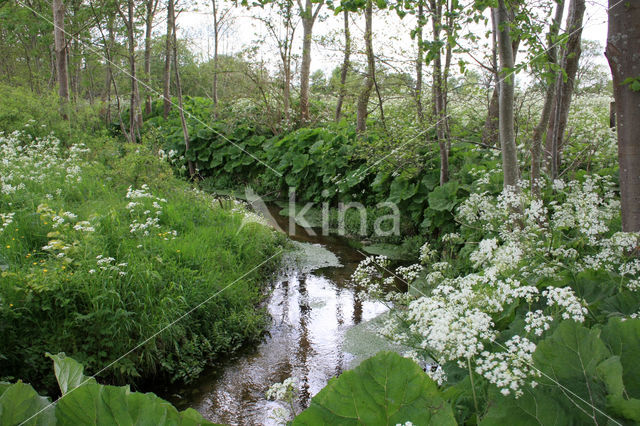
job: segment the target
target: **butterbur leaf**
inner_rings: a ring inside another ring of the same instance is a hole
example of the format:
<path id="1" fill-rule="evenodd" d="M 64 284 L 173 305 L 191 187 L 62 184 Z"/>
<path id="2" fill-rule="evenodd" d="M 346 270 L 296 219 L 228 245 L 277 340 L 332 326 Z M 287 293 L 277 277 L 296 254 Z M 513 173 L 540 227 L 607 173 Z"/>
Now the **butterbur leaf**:
<path id="1" fill-rule="evenodd" d="M 29 425 L 50 425 L 55 424 L 55 419 L 54 414 L 55 406 L 51 405 L 48 398 L 38 395 L 31 385 L 20 382 L 13 384 L 0 383 L 0 424 L 5 425 L 16 425 L 20 424 Z"/>
<path id="2" fill-rule="evenodd" d="M 638 357 L 640 353 L 640 319 L 630 319 L 623 321 L 618 318 L 612 318 L 602 330 L 601 337 L 604 342 L 613 354 L 619 356 L 622 367 L 624 387 L 630 397 L 640 399 L 640 363 Z"/>
<path id="3" fill-rule="evenodd" d="M 443 426 L 456 424 L 451 407 L 443 398 L 436 385 L 416 363 L 393 352 L 380 352 L 379 354 L 365 361 L 353 370 L 347 371 L 337 378 L 331 379 L 326 387 L 313 398 L 309 407 L 294 420 L 293 425 L 316 425 L 320 424 L 337 425 L 390 425 L 403 424 L 409 421 L 416 425 L 434 425 Z"/>
<path id="4" fill-rule="evenodd" d="M 429 206 L 430 209 L 438 211 L 452 211 L 459 201 L 456 196 L 458 188 L 458 183 L 455 181 L 450 181 L 443 185 L 435 188 L 428 196 Z"/>
<path id="5" fill-rule="evenodd" d="M 588 329 L 573 321 L 567 320 L 561 322 L 553 334 L 539 343 L 533 355 L 534 363 L 541 373 L 539 380 L 543 386 L 558 390 L 557 395 L 557 400 L 564 405 L 566 410 L 580 415 L 583 422 L 593 422 L 591 415 L 604 422 L 604 412 L 607 404 L 606 397 L 606 387 L 597 369 L 602 362 L 610 357 L 611 353 L 599 337 L 600 330 L 594 329 Z M 559 387 L 565 390 L 559 393 Z M 590 413 L 589 417 L 584 413 Z"/>
<path id="6" fill-rule="evenodd" d="M 80 363 L 62 353 L 55 355 L 48 353 L 45 355 L 54 361 L 54 372 L 60 388 L 62 395 L 64 395 L 84 383 L 95 382 L 93 378 L 84 376 L 83 372 L 84 368 Z"/>
<path id="7" fill-rule="evenodd" d="M 572 423 L 572 416 L 557 402 L 557 398 L 540 391 L 536 388 L 533 389 L 529 388 L 523 389 L 524 394 L 517 399 L 512 396 L 504 396 L 498 393 L 497 389 L 493 388 L 490 397 L 491 402 L 490 407 L 487 413 L 480 423 L 481 426 L 501 426 L 511 424 L 517 419 L 517 424 L 521 426 L 558 425 L 566 425 Z"/>

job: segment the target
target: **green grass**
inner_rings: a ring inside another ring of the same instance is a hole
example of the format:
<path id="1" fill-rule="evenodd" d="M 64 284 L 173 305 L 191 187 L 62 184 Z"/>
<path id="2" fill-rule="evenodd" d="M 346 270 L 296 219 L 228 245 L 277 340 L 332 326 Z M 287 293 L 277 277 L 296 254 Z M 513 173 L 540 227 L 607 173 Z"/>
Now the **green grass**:
<path id="1" fill-rule="evenodd" d="M 0 378 L 27 381 L 49 392 L 56 386 L 45 352 L 64 352 L 82 362 L 93 375 L 126 353 L 124 357 L 99 375 L 102 381 L 119 384 L 158 381 L 189 382 L 197 377 L 203 369 L 247 344 L 261 340 L 268 318 L 259 306 L 270 272 L 277 264 L 278 255 L 250 273 L 251 269 L 283 250 L 284 238 L 256 222 L 242 226 L 244 216 L 240 207 L 223 209 L 210 197 L 194 190 L 186 183 L 174 177 L 167 165 L 149 154 L 143 146 L 121 146 L 105 139 L 90 140 L 91 151 L 73 155 L 50 139 L 33 139 L 24 133 L 16 137 L 0 138 L 0 150 L 9 161 L 0 164 L 2 181 L 19 189 L 0 192 L 0 213 L 14 213 L 13 219 L 0 233 L 0 265 L 4 265 L 0 281 Z M 157 216 L 159 226 L 132 233 L 129 225 Z M 128 188 L 141 189 L 145 184 L 150 198 L 126 199 Z M 172 326 L 187 311 L 210 298 L 207 303 Z M 93 232 L 73 229 L 82 220 Z M 130 353 L 139 343 L 163 330 L 145 345 Z M 17 146 L 32 147 L 26 154 L 16 154 Z M 126 206 L 132 201 L 142 203 L 131 211 Z M 54 217 L 64 217 L 65 222 L 56 227 Z M 162 206 L 158 216 L 152 202 Z M 99 256 L 114 259 L 101 264 Z M 72 212 L 77 218 L 65 217 L 63 212 Z"/>

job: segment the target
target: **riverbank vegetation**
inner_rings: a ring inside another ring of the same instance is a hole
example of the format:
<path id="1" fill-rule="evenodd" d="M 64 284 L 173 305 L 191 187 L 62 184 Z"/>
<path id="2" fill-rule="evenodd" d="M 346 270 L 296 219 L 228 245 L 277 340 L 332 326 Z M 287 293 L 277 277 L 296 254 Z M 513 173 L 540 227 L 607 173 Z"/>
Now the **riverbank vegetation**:
<path id="1" fill-rule="evenodd" d="M 640 421 L 640 373 L 635 358 L 640 350 L 640 248 L 639 77 L 640 5 L 612 0 L 604 9 L 609 21 L 607 51 L 612 79 L 606 71 L 599 43 L 581 38 L 589 19 L 584 0 L 529 2 L 514 0 L 480 1 L 282 1 L 211 3 L 213 54 L 196 47 L 199 37 L 176 26 L 186 14 L 203 12 L 190 3 L 146 1 L 24 3 L 20 1 L 0 4 L 0 330 L 0 418 L 5 424 L 106 423 L 133 423 L 143 411 L 153 422 L 201 424 L 207 421 L 191 410 L 181 413 L 152 394 L 132 393 L 125 385 L 148 390 L 158 385 L 191 383 L 207 369 L 262 341 L 269 317 L 261 306 L 287 240 L 249 210 L 255 201 L 272 200 L 299 221 L 288 200 L 292 191 L 313 223 L 351 236 L 364 259 L 351 279 L 361 298 L 381 300 L 391 308 L 377 334 L 412 350 L 402 354 L 383 352 L 333 379 L 304 407 L 297 406 L 295 377 L 273 387 L 267 396 L 284 401 L 279 420 L 296 424 L 634 424 Z M 258 25 L 256 40 L 221 55 L 220 46 L 247 12 Z M 311 72 L 312 47 L 340 53 L 334 70 Z M 257 193 L 250 205 L 220 195 Z M 336 23 L 321 37 L 314 36 L 315 23 Z M 376 228 L 387 217 L 398 232 L 382 233 Z M 383 20 L 396 32 L 391 37 L 377 28 Z"/>

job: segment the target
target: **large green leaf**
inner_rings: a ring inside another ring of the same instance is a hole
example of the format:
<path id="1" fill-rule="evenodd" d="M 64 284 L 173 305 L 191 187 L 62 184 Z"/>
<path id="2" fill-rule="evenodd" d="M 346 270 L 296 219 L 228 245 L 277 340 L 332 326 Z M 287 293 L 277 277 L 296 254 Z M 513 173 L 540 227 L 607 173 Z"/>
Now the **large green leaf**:
<path id="1" fill-rule="evenodd" d="M 193 410 L 180 412 L 168 402 L 151 393 L 135 393 L 130 391 L 128 386 L 117 387 L 98 384 L 95 379 L 84 376 L 82 364 L 62 354 L 55 355 L 47 354 L 54 362 L 54 371 L 63 395 L 56 403 L 55 418 L 60 425 L 104 424 L 149 425 L 188 425 L 211 424 L 198 413 Z"/>
<path id="2" fill-rule="evenodd" d="M 480 423 L 481 426 L 501 426 L 509 424 L 515 424 L 516 418 L 518 426 L 561 425 L 572 424 L 572 418 L 571 414 L 566 412 L 553 396 L 536 389 L 528 388 L 524 390 L 524 394 L 517 399 L 511 396 L 503 396 L 494 389 L 490 395 L 489 409 L 487 413 Z"/>
<path id="3" fill-rule="evenodd" d="M 415 184 L 410 183 L 407 179 L 401 176 L 397 176 L 393 181 L 390 187 L 390 191 L 388 201 L 395 203 L 398 203 L 402 201 L 410 198 L 415 195 L 418 188 L 419 187 Z"/>
<path id="4" fill-rule="evenodd" d="M 428 200 L 430 209 L 438 211 L 452 211 L 459 201 L 456 196 L 458 188 L 458 184 L 457 181 L 450 181 L 441 186 L 436 187 L 433 191 L 429 193 Z"/>
<path id="5" fill-rule="evenodd" d="M 613 354 L 619 356 L 623 371 L 623 378 L 624 386 L 630 397 L 636 398 L 640 399 L 640 364 L 639 360 L 640 352 L 640 319 L 630 319 L 623 321 L 617 318 L 612 318 L 603 329 L 601 335 L 602 339 L 609 348 Z"/>
<path id="6" fill-rule="evenodd" d="M 316 425 L 320 424 L 339 425 L 390 425 L 403 424 L 408 421 L 416 425 L 455 425 L 452 408 L 442 397 L 436 385 L 422 370 L 416 363 L 393 352 L 381 352 L 377 355 L 365 361 L 353 370 L 347 371 L 337 378 L 331 379 L 326 387 L 312 399 L 310 407 L 294 419 L 293 425 Z"/>
<path id="7" fill-rule="evenodd" d="M 47 353 L 46 355 L 54 361 L 54 372 L 63 396 L 72 390 L 84 383 L 95 382 L 94 378 L 84 376 L 83 372 L 84 368 L 80 363 L 62 353 L 55 355 Z"/>
<path id="8" fill-rule="evenodd" d="M 599 330 L 586 328 L 573 321 L 568 320 L 560 323 L 553 335 L 539 343 L 533 356 L 534 362 L 542 375 L 539 380 L 543 386 L 548 388 L 558 395 L 558 401 L 564 405 L 568 411 L 582 415 L 582 421 L 589 422 L 593 421 L 592 416 L 603 422 L 603 413 L 606 409 L 606 387 L 598 368 L 601 363 L 610 357 L 611 353 L 599 337 Z"/>
<path id="9" fill-rule="evenodd" d="M 38 395 L 31 385 L 20 382 L 14 384 L 0 383 L 0 425 L 17 425 L 21 424 L 30 425 L 50 425 L 55 423 L 54 411 L 55 407 L 51 405 L 48 398 Z"/>

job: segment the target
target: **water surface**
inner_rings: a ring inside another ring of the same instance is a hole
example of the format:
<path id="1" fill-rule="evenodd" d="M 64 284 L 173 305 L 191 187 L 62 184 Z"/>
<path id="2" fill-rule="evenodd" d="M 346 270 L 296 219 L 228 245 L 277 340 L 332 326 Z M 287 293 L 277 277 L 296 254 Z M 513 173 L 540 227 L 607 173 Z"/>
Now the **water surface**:
<path id="1" fill-rule="evenodd" d="M 388 309 L 379 302 L 362 301 L 349 281 L 349 277 L 363 256 L 348 245 L 345 239 L 335 236 L 311 236 L 302 228 L 297 226 L 293 240 L 316 247 L 306 247 L 307 258 L 300 264 L 287 263 L 273 283 L 273 291 L 267 301 L 267 308 L 272 318 L 272 323 L 266 338 L 255 350 L 230 362 L 216 373 L 204 377 L 178 405 L 193 407 L 210 420 L 219 423 L 246 425 L 253 424 L 276 424 L 271 413 L 279 404 L 265 399 L 265 393 L 271 385 L 292 376 L 297 378 L 300 386 L 300 400 L 298 410 L 308 406 L 310 399 L 324 387 L 329 379 L 338 375 L 348 367 L 353 357 L 343 350 L 344 335 L 348 328 L 379 315 Z M 275 208 L 270 209 L 276 223 L 282 229 L 288 230 L 288 218 L 279 216 Z M 328 259 L 333 266 L 314 269 L 314 262 L 325 265 Z"/>

